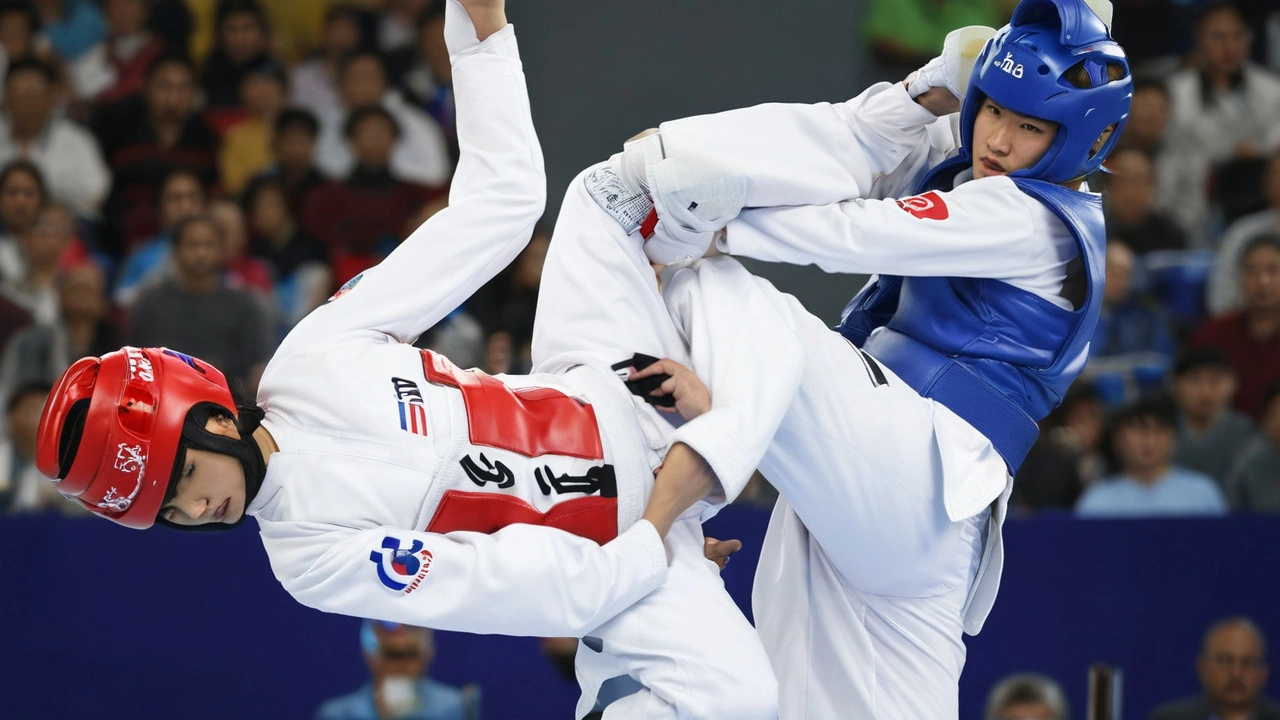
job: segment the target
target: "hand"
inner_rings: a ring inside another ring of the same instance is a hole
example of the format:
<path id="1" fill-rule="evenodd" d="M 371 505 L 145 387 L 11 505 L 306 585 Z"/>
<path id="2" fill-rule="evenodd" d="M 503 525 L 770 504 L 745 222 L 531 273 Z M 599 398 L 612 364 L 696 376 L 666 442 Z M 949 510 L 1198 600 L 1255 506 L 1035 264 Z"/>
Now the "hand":
<path id="1" fill-rule="evenodd" d="M 739 540 L 733 539 L 722 541 L 707 536 L 704 540 L 704 554 L 706 558 L 716 563 L 721 570 L 727 565 L 731 555 L 742 549 L 743 545 Z"/>
<path id="2" fill-rule="evenodd" d="M 653 397 L 673 396 L 675 400 L 675 408 L 655 406 L 661 412 L 678 412 L 686 420 L 690 420 L 703 414 L 711 408 L 711 396 L 706 386 L 691 369 L 670 359 L 662 359 L 631 375 L 629 380 L 636 380 L 662 374 L 671 376 L 657 388 L 649 393 Z"/>
<path id="3" fill-rule="evenodd" d="M 467 13 L 474 26 L 477 40 L 483 41 L 491 35 L 506 26 L 507 22 L 505 14 L 505 0 L 458 0 Z"/>
<path id="4" fill-rule="evenodd" d="M 984 26 L 968 26 L 952 31 L 947 35 L 940 55 L 927 63 L 907 79 L 907 89 L 911 97 L 917 99 L 932 88 L 946 89 L 955 100 L 957 105 L 963 102 L 968 88 L 970 76 L 977 57 L 988 40 L 996 34 L 996 29 Z"/>
<path id="5" fill-rule="evenodd" d="M 642 519 L 649 521 L 664 539 L 677 518 L 696 502 L 704 498 L 716 488 L 718 483 L 715 473 L 705 459 L 691 447 L 681 442 L 676 442 L 668 452 L 654 482 L 654 486 Z"/>

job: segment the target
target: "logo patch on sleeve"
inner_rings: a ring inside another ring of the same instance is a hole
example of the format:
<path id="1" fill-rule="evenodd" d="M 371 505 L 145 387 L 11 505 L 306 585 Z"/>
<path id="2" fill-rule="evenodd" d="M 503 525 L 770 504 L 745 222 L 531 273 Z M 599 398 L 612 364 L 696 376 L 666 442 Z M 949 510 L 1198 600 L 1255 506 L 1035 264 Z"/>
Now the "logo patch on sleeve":
<path id="1" fill-rule="evenodd" d="M 940 195 L 935 190 L 919 195 L 902 199 L 896 201 L 899 207 L 917 218 L 931 220 L 946 220 L 949 216 L 949 211 Z"/>
<path id="2" fill-rule="evenodd" d="M 406 548 L 404 542 L 393 536 L 386 536 L 382 541 L 380 550 L 376 549 L 371 552 L 369 558 L 375 565 L 379 581 L 390 590 L 409 594 L 419 586 L 431 567 L 433 556 L 419 540 L 413 540 Z"/>

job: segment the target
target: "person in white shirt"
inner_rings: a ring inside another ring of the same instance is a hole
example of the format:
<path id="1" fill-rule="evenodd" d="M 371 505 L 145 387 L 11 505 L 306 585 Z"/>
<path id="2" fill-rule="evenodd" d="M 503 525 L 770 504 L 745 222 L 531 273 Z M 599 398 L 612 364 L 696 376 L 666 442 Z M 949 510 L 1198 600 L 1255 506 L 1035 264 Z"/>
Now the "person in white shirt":
<path id="1" fill-rule="evenodd" d="M 786 351 L 775 357 L 767 383 L 753 373 L 709 371 L 717 401 L 687 369 L 671 373 L 679 411 L 702 416 L 674 429 L 614 374 L 615 349 L 592 333 L 598 326 L 636 327 L 635 338 L 676 331 L 659 301 L 647 308 L 661 323 L 628 318 L 629 306 L 580 304 L 575 313 L 540 317 L 538 330 L 563 341 L 564 349 L 543 357 L 530 376 L 489 376 L 409 344 L 516 257 L 544 209 L 545 179 L 514 35 L 499 0 L 449 0 L 447 25 L 462 134 L 462 156 L 448 205 L 414 232 L 384 262 L 355 278 L 290 332 L 264 371 L 255 405 L 235 409 L 223 375 L 211 365 L 171 349 L 132 347 L 75 363 L 59 381 L 41 418 L 36 462 L 64 494 L 91 511 L 130 527 L 229 529 L 254 516 L 276 577 L 299 602 L 323 610 L 439 629 L 584 639 L 577 670 L 585 690 L 577 716 L 589 714 L 613 679 L 626 678 L 642 688 L 604 709 L 608 718 L 775 718 L 778 689 L 759 639 L 724 589 L 715 563 L 706 560 L 700 521 L 743 487 L 775 427 L 756 421 L 752 408 L 785 406 L 799 380 L 800 356 Z M 762 353 L 768 338 L 726 337 L 725 350 Z M 703 456 L 724 457 L 728 441 L 745 450 L 731 462 L 707 463 Z M 592 274 L 583 283 L 623 289 L 616 277 Z M 624 251 L 603 238 L 600 251 L 616 255 Z M 597 210 L 596 224 L 613 222 Z"/>

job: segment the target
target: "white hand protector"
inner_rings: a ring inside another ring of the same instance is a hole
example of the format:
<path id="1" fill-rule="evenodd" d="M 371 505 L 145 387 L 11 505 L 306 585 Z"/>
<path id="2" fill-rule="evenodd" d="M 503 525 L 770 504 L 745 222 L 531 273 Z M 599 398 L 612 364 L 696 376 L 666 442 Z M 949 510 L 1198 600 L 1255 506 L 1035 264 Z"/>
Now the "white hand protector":
<path id="1" fill-rule="evenodd" d="M 985 44 L 998 31 L 986 26 L 967 26 L 952 31 L 946 36 L 942 53 L 907 78 L 907 87 L 910 97 L 915 98 L 932 88 L 944 87 L 963 103 L 968 88 L 970 75 L 977 57 Z"/>
<path id="2" fill-rule="evenodd" d="M 626 142 L 622 152 L 614 154 L 610 159 L 610 167 L 626 189 L 633 193 L 650 194 L 647 178 L 647 168 L 651 165 L 663 160 L 665 156 L 659 129 L 651 129 Z"/>
<path id="3" fill-rule="evenodd" d="M 646 244 L 646 254 L 654 263 L 665 264 L 702 256 L 709 247 L 712 234 L 722 228 L 739 214 L 745 205 L 749 186 L 748 178 L 723 169 L 709 158 L 666 159 L 649 166 L 647 176 L 659 221 L 653 237 Z"/>

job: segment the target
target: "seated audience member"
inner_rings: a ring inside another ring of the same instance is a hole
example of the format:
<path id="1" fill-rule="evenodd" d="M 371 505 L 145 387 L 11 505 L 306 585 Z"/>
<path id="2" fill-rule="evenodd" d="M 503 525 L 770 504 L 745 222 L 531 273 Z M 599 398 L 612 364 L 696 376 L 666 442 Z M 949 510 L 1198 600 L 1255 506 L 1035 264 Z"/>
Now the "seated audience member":
<path id="1" fill-rule="evenodd" d="M 272 164 L 273 135 L 280 113 L 284 110 L 287 91 L 284 69 L 269 61 L 249 69 L 243 76 L 240 88 L 240 102 L 248 117 L 229 127 L 224 134 L 219 159 L 220 174 L 223 190 L 229 194 L 239 194 L 250 178 Z"/>
<path id="2" fill-rule="evenodd" d="M 1209 346 L 1185 352 L 1174 366 L 1173 394 L 1178 408 L 1179 431 L 1173 464 L 1211 476 L 1221 485 L 1232 465 L 1240 456 L 1241 451 L 1254 439 L 1256 428 L 1249 418 L 1231 408 L 1230 403 L 1236 392 L 1236 373 L 1223 352 Z"/>
<path id="3" fill-rule="evenodd" d="M 479 716 L 473 711 L 477 703 L 460 689 L 443 684 L 427 677 L 435 652 L 433 633 L 430 629 L 364 619 L 361 625 L 360 637 L 363 653 L 371 675 L 370 681 L 355 692 L 326 701 L 317 712 L 315 720 L 470 720 Z"/>
<path id="4" fill-rule="evenodd" d="M 7 433 L 0 435 L 0 512 L 16 513 L 54 511 L 71 515 L 88 515 L 82 508 L 67 508 L 68 504 L 56 490 L 56 486 L 41 475 L 35 465 L 36 441 L 41 411 L 52 386 L 48 383 L 36 381 L 18 386 L 5 400 Z"/>
<path id="5" fill-rule="evenodd" d="M 112 178 L 96 139 L 85 129 L 55 111 L 57 79 L 51 66 L 33 59 L 11 62 L 5 80 L 4 115 L 0 117 L 0 164 L 19 158 L 28 159 L 41 170 L 51 195 L 68 206 L 80 217 L 95 217 L 110 188 Z"/>
<path id="6" fill-rule="evenodd" d="M 110 104 L 143 91 L 147 67 L 165 51 L 164 41 L 149 28 L 152 9 L 150 0 L 103 0 L 103 15 L 107 30 L 106 37 L 66 67 L 76 98 L 103 104 Z"/>
<path id="7" fill-rule="evenodd" d="M 256 0 L 222 0 L 218 5 L 216 16 L 217 37 L 213 49 L 205 60 L 199 80 L 205 94 L 206 108 L 219 111 L 237 108 L 240 104 L 240 89 L 243 77 L 255 67 L 274 62 L 269 53 L 270 40 L 264 13 Z"/>
<path id="8" fill-rule="evenodd" d="M 1196 661 L 1196 671 L 1203 689 L 1203 695 L 1161 705 L 1151 712 L 1147 720 L 1280 720 L 1280 709 L 1262 695 L 1269 671 L 1266 656 L 1266 642 L 1261 630 L 1248 618 L 1236 617 L 1221 620 L 1210 626 L 1205 635 L 1200 655 Z"/>
<path id="9" fill-rule="evenodd" d="M 388 68 L 396 86 L 418 107 L 424 110 L 442 127 L 449 145 L 451 161 L 456 163 L 458 156 L 456 117 L 452 83 L 452 70 L 444 37 L 444 3 L 436 3 L 418 20 L 416 40 L 413 45 L 394 54 L 388 60 Z"/>
<path id="10" fill-rule="evenodd" d="M 1104 289 L 1101 309 L 1090 347 L 1090 364 L 1106 358 L 1109 366 L 1117 366 L 1122 370 L 1141 365 L 1168 365 L 1175 350 L 1175 346 L 1168 312 L 1133 288 L 1133 279 L 1136 260 L 1134 253 L 1124 241 L 1113 238 L 1107 242 Z"/>
<path id="11" fill-rule="evenodd" d="M 343 59 L 361 48 L 361 23 L 360 10 L 352 4 L 337 3 L 330 6 L 326 13 L 319 48 L 313 56 L 293 69 L 290 79 L 290 104 L 310 111 L 313 115 L 324 116 L 331 112 L 341 112 L 341 102 L 338 90 L 338 70 Z"/>
<path id="12" fill-rule="evenodd" d="M 95 114 L 93 125 L 115 179 L 104 210 L 109 226 L 115 229 L 106 250 L 121 257 L 137 242 L 156 235 L 161 229 L 155 203 L 161 182 L 174 169 L 180 167 L 191 169 L 207 187 L 216 184 L 217 138 L 196 112 L 196 84 L 193 66 L 182 57 L 164 55 L 149 66 L 144 95 L 129 97 Z"/>
<path id="13" fill-rule="evenodd" d="M 1270 158 L 1263 179 L 1264 194 L 1267 199 L 1268 207 L 1258 212 L 1239 218 L 1226 229 L 1219 242 L 1206 293 L 1206 305 L 1210 315 L 1221 315 L 1241 309 L 1245 304 L 1240 274 L 1240 262 L 1243 249 L 1253 238 L 1266 234 L 1280 234 L 1280 152 Z"/>
<path id="14" fill-rule="evenodd" d="M 237 203 L 224 199 L 210 201 L 205 212 L 218 226 L 223 242 L 225 283 L 230 288 L 246 290 L 258 296 L 264 307 L 269 310 L 270 306 L 269 299 L 273 290 L 273 278 L 270 266 L 260 258 L 249 253 L 249 231 L 244 212 Z"/>
<path id="15" fill-rule="evenodd" d="M 132 305 L 139 293 L 172 276 L 171 254 L 173 229 L 180 220 L 205 211 L 206 194 L 199 175 L 189 170 L 179 168 L 170 172 L 160 184 L 158 203 L 161 232 L 148 240 L 137 244 L 124 260 L 117 278 L 114 295 L 115 302 L 123 307 Z"/>
<path id="16" fill-rule="evenodd" d="M 367 52 L 359 52 L 344 59 L 340 72 L 341 107 L 319 116 L 321 130 L 317 149 L 316 164 L 323 173 L 332 178 L 346 177 L 357 163 L 348 144 L 344 140 L 351 118 L 357 110 L 369 106 L 381 106 L 395 121 L 398 131 L 390 161 L 390 168 L 396 176 L 405 180 L 435 187 L 444 186 L 453 172 L 443 131 L 437 123 L 422 111 L 407 103 L 397 91 L 389 88 L 385 67 L 379 55 Z"/>
<path id="17" fill-rule="evenodd" d="M 1238 377 L 1239 385 L 1232 405 L 1256 422 L 1261 418 L 1262 397 L 1266 389 L 1280 378 L 1280 235 L 1258 236 L 1248 243 L 1241 254 L 1240 274 L 1245 303 L 1240 311 L 1204 321 L 1189 340 L 1189 347 L 1213 346 L 1224 350 Z"/>
<path id="18" fill-rule="evenodd" d="M 324 185 L 325 180 L 314 164 L 314 153 L 319 130 L 318 122 L 310 112 L 297 108 L 288 108 L 281 112 L 275 123 L 272 144 L 273 163 L 253 178 L 250 183 L 265 179 L 282 183 L 287 193 L 290 211 L 296 218 L 313 192 Z"/>
<path id="19" fill-rule="evenodd" d="M 331 184 L 314 192 L 302 213 L 308 232 L 318 238 L 329 251 L 337 283 L 341 284 L 373 265 L 388 254 L 405 236 L 406 220 L 440 192 L 402 181 L 392 170 L 389 162 L 400 129 L 396 119 L 379 104 L 356 109 L 348 119 L 346 131 L 357 165 L 343 182 Z"/>
<path id="20" fill-rule="evenodd" d="M 56 282 L 61 260 L 76 241 L 74 217 L 64 206 L 52 203 L 42 208 L 34 225 L 18 239 L 26 270 L 25 275 L 15 281 L 4 281 L 0 286 L 0 290 L 12 301 L 30 311 L 37 324 L 56 324 L 58 317 L 58 297 Z"/>
<path id="21" fill-rule="evenodd" d="M 277 328 L 276 336 L 280 338 L 307 314 L 326 300 L 333 285 L 333 278 L 323 246 L 300 229 L 291 211 L 285 186 L 277 180 L 265 178 L 251 184 L 245 193 L 244 206 L 250 229 L 249 250 L 253 255 L 266 261 L 272 273 L 273 303 Z"/>
<path id="22" fill-rule="evenodd" d="M 1274 132 L 1276 117 L 1280 117 L 1280 77 L 1248 60 L 1253 36 L 1238 7 L 1226 1 L 1209 4 L 1197 18 L 1195 57 L 1199 64 L 1176 72 L 1169 77 L 1170 125 L 1166 154 L 1175 167 L 1161 193 L 1161 206 L 1170 211 L 1196 245 L 1202 245 L 1210 233 L 1211 211 L 1207 189 L 1216 170 L 1229 161 L 1258 157 L 1275 149 L 1280 136 Z"/>
<path id="23" fill-rule="evenodd" d="M 1178 428 L 1174 404 L 1165 397 L 1149 397 L 1122 409 L 1113 419 L 1111 437 L 1118 468 L 1117 474 L 1089 487 L 1077 503 L 1076 513 L 1083 517 L 1129 517 L 1183 515 L 1221 515 L 1227 512 L 1226 502 L 1216 482 L 1208 476 L 1173 465 L 1172 460 Z"/>
<path id="24" fill-rule="evenodd" d="M 1160 165 L 1160 154 L 1166 139 L 1169 121 L 1169 98 L 1168 91 L 1163 82 L 1152 78 L 1135 78 L 1132 93 L 1130 113 L 1116 151 L 1112 153 L 1112 157 L 1123 148 L 1131 148 L 1143 151 L 1151 158 L 1155 158 L 1156 166 Z"/>
<path id="25" fill-rule="evenodd" d="M 50 42 L 53 52 L 62 58 L 74 61 L 106 37 L 106 26 L 97 4 L 91 0 L 36 0 L 33 4 L 40 18 L 41 33 Z"/>
<path id="26" fill-rule="evenodd" d="M 1154 208 L 1156 182 L 1154 165 L 1150 156 L 1142 150 L 1132 147 L 1118 150 L 1112 154 L 1107 164 L 1112 173 L 1106 176 L 1105 213 L 1108 236 L 1122 240 L 1137 256 L 1159 250 L 1187 250 L 1187 238 L 1181 228 L 1162 212 Z"/>
<path id="27" fill-rule="evenodd" d="M 1038 674 L 1023 673 L 1009 676 L 1001 680 L 991 691 L 988 696 L 985 720 L 1070 720 L 1069 706 L 1062 688 L 1056 681 Z"/>
<path id="28" fill-rule="evenodd" d="M 48 325 L 32 325 L 16 333 L 5 348 L 0 365 L 0 397 L 8 396 L 15 387 L 34 381 L 53 384 L 76 359 L 87 356 L 99 356 L 120 348 L 119 333 L 108 315 L 105 271 L 96 263 L 89 261 L 80 263 L 59 272 L 57 280 L 59 316 L 55 323 Z"/>
<path id="29" fill-rule="evenodd" d="M 32 57 L 45 57 L 50 54 L 47 40 L 36 38 L 40 20 L 28 0 L 0 0 L 0 78 L 5 75 L 9 64 L 17 60 Z M 3 99 L 3 85 L 0 85 L 0 99 Z"/>
<path id="30" fill-rule="evenodd" d="M 142 293 L 134 304 L 130 316 L 129 344 L 142 347 L 166 347 L 202 358 L 215 357 L 226 376 L 233 393 L 238 399 L 253 397 L 270 349 L 270 329 L 264 310 L 257 299 L 247 292 L 227 287 L 224 277 L 224 242 L 218 225 L 205 214 L 185 218 L 177 223 L 172 236 L 175 276 Z"/>
<path id="31" fill-rule="evenodd" d="M 48 197 L 42 174 L 34 164 L 26 160 L 14 160 L 4 165 L 0 172 L 0 257 L 0 282 L 15 282 L 26 275 L 26 266 L 18 238 L 28 233 L 48 201 Z"/>
<path id="32" fill-rule="evenodd" d="M 1225 484 L 1229 503 L 1233 510 L 1252 512 L 1280 513 L 1280 381 L 1270 388 L 1264 397 L 1264 413 L 1261 425 L 1262 432 L 1242 451 L 1239 459 L 1227 477 Z"/>
<path id="33" fill-rule="evenodd" d="M 428 10 L 433 0 L 385 0 L 382 6 L 383 10 L 378 19 L 377 37 L 378 49 L 383 53 L 394 53 L 412 44 L 415 39 L 415 32 L 419 18 Z"/>

